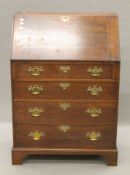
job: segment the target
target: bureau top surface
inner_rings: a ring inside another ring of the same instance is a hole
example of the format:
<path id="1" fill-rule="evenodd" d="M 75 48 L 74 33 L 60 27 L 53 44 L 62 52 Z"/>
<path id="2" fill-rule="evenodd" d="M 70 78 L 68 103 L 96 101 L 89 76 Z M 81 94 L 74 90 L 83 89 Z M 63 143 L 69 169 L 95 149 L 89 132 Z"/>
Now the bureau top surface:
<path id="1" fill-rule="evenodd" d="M 119 61 L 119 46 L 118 23 L 118 17 L 114 14 L 92 14 L 88 13 L 78 14 L 69 14 L 71 13 L 63 14 L 55 14 L 29 13 L 26 12 L 22 13 L 17 13 L 14 18 L 13 37 L 12 60 L 55 60 L 59 61 L 64 60 L 95 61 Z"/>

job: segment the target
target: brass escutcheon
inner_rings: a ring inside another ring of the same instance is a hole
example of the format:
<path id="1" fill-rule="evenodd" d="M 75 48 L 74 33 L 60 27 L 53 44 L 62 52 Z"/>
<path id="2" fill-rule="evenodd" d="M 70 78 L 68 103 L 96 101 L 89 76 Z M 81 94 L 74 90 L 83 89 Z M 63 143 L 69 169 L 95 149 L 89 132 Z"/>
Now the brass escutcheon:
<path id="1" fill-rule="evenodd" d="M 60 103 L 59 106 L 61 109 L 65 111 L 70 108 L 70 103 Z"/>
<path id="2" fill-rule="evenodd" d="M 68 125 L 60 125 L 59 128 L 61 131 L 66 132 L 70 129 L 70 126 Z"/>
<path id="3" fill-rule="evenodd" d="M 61 65 L 59 69 L 64 73 L 66 73 L 70 71 L 70 66 Z"/>
<path id="4" fill-rule="evenodd" d="M 69 86 L 70 88 L 70 84 L 67 82 L 62 82 L 58 85 L 64 90 L 66 90 Z"/>
<path id="5" fill-rule="evenodd" d="M 68 22 L 70 19 L 70 17 L 68 16 L 61 16 L 61 20 L 64 22 Z"/>

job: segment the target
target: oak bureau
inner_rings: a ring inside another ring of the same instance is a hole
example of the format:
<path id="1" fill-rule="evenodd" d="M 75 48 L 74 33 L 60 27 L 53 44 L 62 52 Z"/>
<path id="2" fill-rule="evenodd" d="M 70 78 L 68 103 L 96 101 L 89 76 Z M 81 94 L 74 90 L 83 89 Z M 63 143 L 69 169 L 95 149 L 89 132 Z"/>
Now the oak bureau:
<path id="1" fill-rule="evenodd" d="M 118 19 L 117 15 L 113 13 L 93 14 L 89 13 L 83 14 L 47 14 L 38 13 L 25 12 L 21 13 L 17 13 L 14 18 L 13 37 L 13 44 L 11 62 L 12 92 L 13 126 L 13 137 L 12 164 L 22 164 L 23 160 L 29 155 L 97 155 L 102 156 L 108 165 L 117 165 L 117 150 L 116 146 L 117 128 L 118 106 L 119 84 L 120 64 L 118 26 Z"/>

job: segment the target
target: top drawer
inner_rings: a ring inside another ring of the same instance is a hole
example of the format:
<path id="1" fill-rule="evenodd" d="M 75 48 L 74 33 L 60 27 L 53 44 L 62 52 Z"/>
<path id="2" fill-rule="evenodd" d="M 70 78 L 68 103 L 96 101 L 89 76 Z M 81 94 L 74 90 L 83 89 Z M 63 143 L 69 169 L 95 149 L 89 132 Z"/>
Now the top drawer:
<path id="1" fill-rule="evenodd" d="M 118 68 L 118 64 L 115 62 L 110 63 L 98 62 L 50 62 L 36 61 L 38 62 L 32 61 L 23 62 L 25 61 L 20 61 L 18 62 L 16 61 L 12 63 L 12 78 L 15 80 L 30 80 L 36 81 L 48 79 L 111 79 L 118 79 L 118 74 L 117 72 Z"/>

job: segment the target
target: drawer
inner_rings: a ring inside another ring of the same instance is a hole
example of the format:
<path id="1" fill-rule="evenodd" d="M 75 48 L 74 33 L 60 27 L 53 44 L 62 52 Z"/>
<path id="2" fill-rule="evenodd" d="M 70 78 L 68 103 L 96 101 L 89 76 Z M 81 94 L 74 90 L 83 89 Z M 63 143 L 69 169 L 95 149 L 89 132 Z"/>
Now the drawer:
<path id="1" fill-rule="evenodd" d="M 60 123 L 67 122 L 70 124 L 84 124 L 84 125 L 88 124 L 92 124 L 115 123 L 116 121 L 116 103 L 93 103 L 95 102 L 87 103 L 88 102 L 62 101 L 59 102 L 55 101 L 49 101 L 51 102 L 45 101 L 40 102 L 34 101 L 36 102 L 24 101 L 19 102 L 17 101 L 13 102 L 14 120 L 15 123 L 19 123 L 24 124 L 22 123 L 29 124 L 55 124 Z"/>
<path id="2" fill-rule="evenodd" d="M 112 148 L 115 146 L 116 130 L 115 126 L 111 125 L 99 126 L 84 126 L 78 125 L 80 126 L 72 125 L 67 125 L 61 124 L 63 125 L 16 125 L 15 128 L 15 147 L 31 147 L 52 148 L 101 148 Z"/>
<path id="3" fill-rule="evenodd" d="M 74 82 L 70 81 L 64 82 L 59 81 L 61 82 L 55 81 L 57 82 L 51 81 L 47 82 L 13 82 L 13 98 L 16 99 L 77 99 L 96 100 L 115 100 L 117 97 L 118 92 L 117 87 L 118 84 L 116 83 L 89 83 L 84 81 L 82 82 Z"/>
<path id="4" fill-rule="evenodd" d="M 22 80 L 35 80 L 54 79 L 115 79 L 114 74 L 114 70 L 116 69 L 117 65 L 116 63 L 102 63 L 104 62 L 99 63 L 85 62 L 87 63 L 82 62 L 80 63 L 68 62 L 64 63 L 60 62 L 14 62 L 12 67 L 13 71 L 13 79 L 21 81 Z"/>

